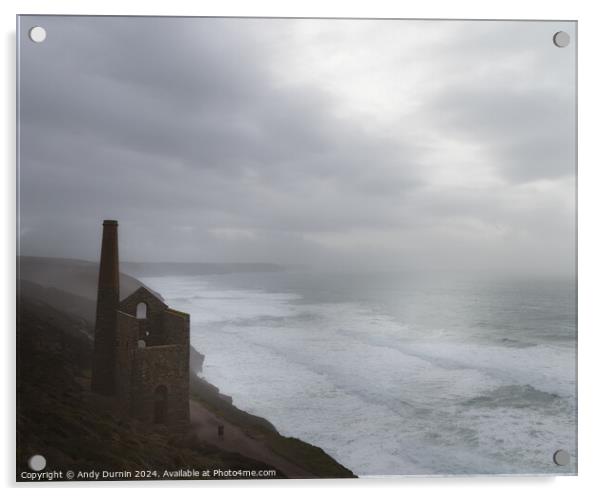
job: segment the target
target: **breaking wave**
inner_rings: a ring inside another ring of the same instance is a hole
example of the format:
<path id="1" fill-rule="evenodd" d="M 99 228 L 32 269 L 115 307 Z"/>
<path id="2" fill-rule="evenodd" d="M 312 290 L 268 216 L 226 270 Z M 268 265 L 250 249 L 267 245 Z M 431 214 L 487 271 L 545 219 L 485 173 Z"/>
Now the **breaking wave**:
<path id="1" fill-rule="evenodd" d="M 574 330 L 544 320 L 540 315 L 529 314 L 531 329 L 521 328 L 521 321 L 496 323 L 496 319 L 481 320 L 470 329 L 451 319 L 461 317 L 462 307 L 444 308 L 445 302 L 435 308 L 446 318 L 420 328 L 419 323 L 430 318 L 431 301 L 419 319 L 405 321 L 395 307 L 387 308 L 380 299 L 327 297 L 328 291 L 322 290 L 319 301 L 297 281 L 288 288 L 281 280 L 278 285 L 258 279 L 255 284 L 205 277 L 167 277 L 144 279 L 145 283 L 162 293 L 171 306 L 191 313 L 193 345 L 206 355 L 204 375 L 232 398 L 237 406 L 271 421 L 284 435 L 295 436 L 325 449 L 328 453 L 359 475 L 511 473 L 573 473 L 576 464 L 558 468 L 551 461 L 552 453 L 561 447 L 574 454 L 576 445 L 575 356 Z M 505 302 L 477 291 L 466 300 L 478 299 L 485 305 L 514 307 L 515 301 Z"/>

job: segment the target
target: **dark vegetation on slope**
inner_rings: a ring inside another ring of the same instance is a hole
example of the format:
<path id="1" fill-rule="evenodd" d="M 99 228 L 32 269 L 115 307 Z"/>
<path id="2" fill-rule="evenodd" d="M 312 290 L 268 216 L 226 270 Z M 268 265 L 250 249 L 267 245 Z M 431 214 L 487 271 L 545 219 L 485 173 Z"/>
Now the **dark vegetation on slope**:
<path id="1" fill-rule="evenodd" d="M 234 453 L 226 452 L 184 434 L 171 432 L 161 427 L 148 428 L 134 421 L 126 420 L 111 401 L 89 393 L 89 364 L 91 360 L 91 342 L 81 330 L 81 323 L 40 301 L 21 297 L 19 307 L 18 359 L 17 464 L 17 479 L 21 472 L 27 470 L 27 460 L 33 454 L 42 453 L 48 461 L 47 470 L 89 470 L 131 471 L 148 469 L 159 470 L 157 477 L 162 478 L 162 470 L 177 470 L 186 468 L 263 470 L 273 468 L 265 464 Z"/>
<path id="2" fill-rule="evenodd" d="M 95 312 L 95 301 L 69 293 L 69 275 L 59 278 L 62 290 L 21 279 L 18 284 L 17 379 L 17 476 L 27 468 L 27 460 L 32 454 L 41 453 L 48 459 L 47 470 L 139 470 L 143 469 L 174 470 L 187 468 L 265 470 L 275 467 L 278 477 L 286 476 L 278 468 L 238 454 L 222 450 L 187 433 L 176 433 L 159 426 L 149 427 L 127 418 L 112 400 L 91 394 L 89 386 L 93 327 L 90 318 Z M 203 355 L 195 351 L 191 355 L 191 399 L 200 403 L 219 417 L 240 427 L 251 437 L 267 445 L 275 453 L 317 477 L 354 477 L 351 472 L 339 464 L 322 450 L 297 439 L 281 436 L 267 420 L 247 413 L 237 408 L 213 386 L 196 375 L 202 368 Z M 70 271 L 80 282 L 82 270 Z M 140 285 L 132 278 L 132 285 Z"/>

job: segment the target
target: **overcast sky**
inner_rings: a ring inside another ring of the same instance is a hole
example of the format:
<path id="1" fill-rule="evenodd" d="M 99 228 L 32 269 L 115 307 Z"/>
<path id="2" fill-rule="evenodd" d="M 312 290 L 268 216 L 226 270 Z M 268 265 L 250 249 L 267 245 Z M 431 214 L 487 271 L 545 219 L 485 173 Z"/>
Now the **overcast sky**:
<path id="1" fill-rule="evenodd" d="M 575 31 L 572 22 L 500 22 L 24 17 L 20 37 L 20 241 L 22 254 L 98 259 L 102 219 L 120 220 L 120 258 L 135 261 L 221 261 L 299 263 L 320 267 L 478 269 L 571 272 L 574 263 L 575 223 Z M 37 45 L 26 38 L 28 28 L 42 24 L 49 33 L 45 42 Z M 553 46 L 552 35 L 561 29 L 569 33 L 574 43 L 563 49 Z"/>

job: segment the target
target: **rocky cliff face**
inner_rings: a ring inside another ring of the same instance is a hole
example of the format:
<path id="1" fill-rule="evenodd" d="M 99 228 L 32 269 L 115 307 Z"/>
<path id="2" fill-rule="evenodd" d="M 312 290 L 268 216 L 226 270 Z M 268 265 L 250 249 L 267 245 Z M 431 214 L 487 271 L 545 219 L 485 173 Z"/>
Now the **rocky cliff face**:
<path id="1" fill-rule="evenodd" d="M 17 480 L 23 480 L 20 475 L 27 469 L 27 460 L 34 454 L 43 454 L 48 461 L 47 470 L 104 470 L 116 472 L 114 479 L 121 479 L 120 473 L 125 470 L 143 470 L 152 467 L 158 470 L 176 470 L 191 467 L 219 468 L 225 470 L 234 466 L 255 470 L 274 469 L 277 477 L 285 477 L 284 473 L 269 464 L 240 455 L 219 450 L 187 433 L 172 433 L 165 427 L 150 428 L 125 416 L 114 401 L 90 393 L 90 368 L 92 357 L 92 343 L 83 323 L 39 300 L 23 296 L 19 299 L 17 344 Z"/>
<path id="2" fill-rule="evenodd" d="M 27 468 L 27 461 L 32 454 L 42 453 L 48 460 L 48 469 L 97 470 L 101 467 L 118 472 L 152 467 L 175 471 L 188 467 L 208 467 L 226 470 L 234 467 L 255 470 L 273 469 L 276 477 L 353 477 L 352 473 L 320 449 L 297 439 L 284 437 L 266 420 L 249 414 L 232 405 L 232 399 L 219 393 L 218 389 L 198 377 L 205 356 L 191 348 L 190 367 L 191 406 L 200 420 L 187 432 L 175 433 L 164 427 L 143 425 L 125 415 L 114 401 L 90 393 L 90 370 L 92 359 L 92 339 L 95 302 L 89 298 L 69 291 L 79 291 L 84 283 L 94 286 L 93 264 L 76 262 L 73 268 L 66 262 L 43 264 L 41 259 L 36 259 L 34 265 L 20 271 L 21 278 L 18 282 L 17 335 L 17 475 Z M 229 445 L 221 444 L 212 429 L 212 425 L 228 425 Z M 138 287 L 141 283 L 126 276 L 127 284 Z M 83 295 L 95 294 L 89 288 L 81 291 Z M 240 438 L 232 440 L 234 432 Z"/>

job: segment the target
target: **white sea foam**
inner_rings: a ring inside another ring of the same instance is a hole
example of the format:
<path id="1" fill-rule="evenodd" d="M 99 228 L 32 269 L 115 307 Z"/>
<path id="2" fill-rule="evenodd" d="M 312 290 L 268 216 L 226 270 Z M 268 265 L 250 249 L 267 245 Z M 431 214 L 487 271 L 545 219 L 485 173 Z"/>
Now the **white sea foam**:
<path id="1" fill-rule="evenodd" d="M 159 291 L 171 305 L 192 315 L 192 344 L 206 355 L 204 376 L 233 398 L 238 407 L 267 418 L 285 435 L 294 436 L 318 445 L 358 474 L 527 473 L 574 471 L 574 465 L 562 469 L 550 463 L 552 453 L 558 448 L 573 449 L 575 444 L 574 419 L 574 348 L 543 344 L 526 347 L 505 347 L 499 344 L 465 340 L 441 327 L 422 334 L 368 305 L 348 302 L 303 303 L 298 294 L 244 289 L 218 289 L 201 277 L 146 278 L 144 282 Z"/>

